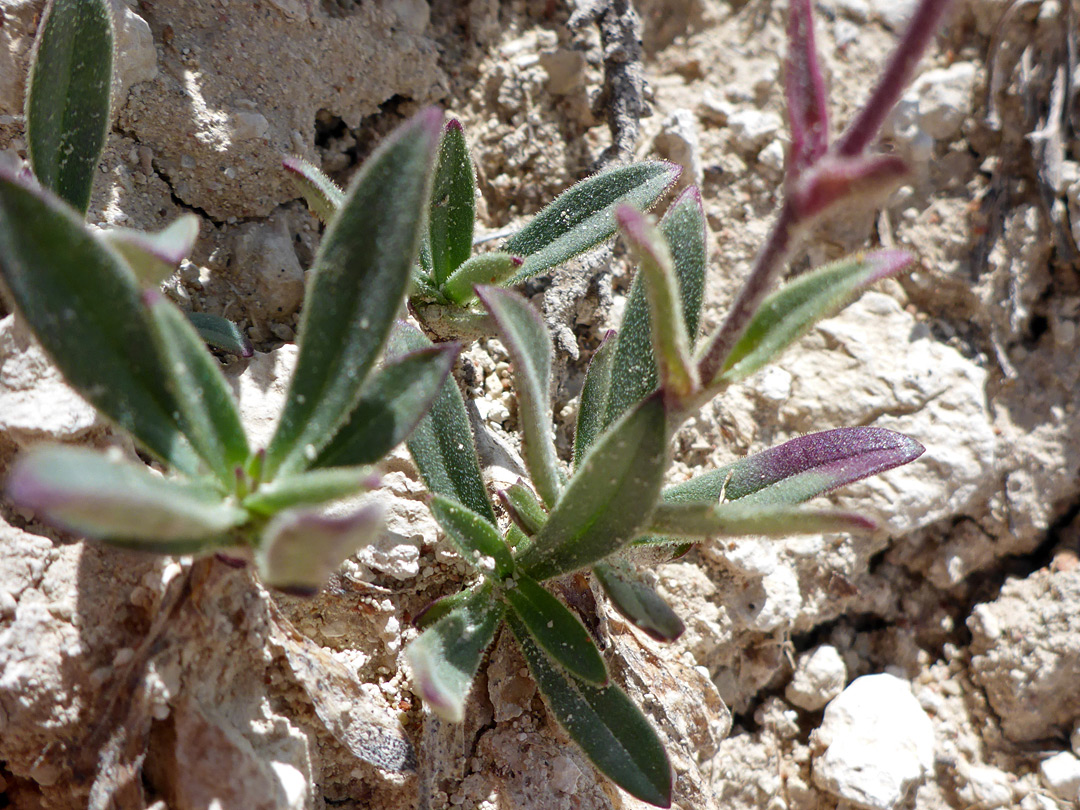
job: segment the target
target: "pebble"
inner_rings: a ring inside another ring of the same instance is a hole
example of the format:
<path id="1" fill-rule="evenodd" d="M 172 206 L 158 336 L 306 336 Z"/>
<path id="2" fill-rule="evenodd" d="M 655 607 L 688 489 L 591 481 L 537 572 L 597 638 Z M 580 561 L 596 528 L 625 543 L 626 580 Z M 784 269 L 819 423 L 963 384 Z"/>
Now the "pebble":
<path id="1" fill-rule="evenodd" d="M 743 109 L 728 116 L 727 123 L 734 135 L 736 144 L 740 151 L 755 154 L 768 142 L 776 137 L 782 129 L 782 119 L 778 114 L 754 109 Z"/>
<path id="2" fill-rule="evenodd" d="M 973 766 L 967 769 L 966 777 L 968 795 L 964 798 L 971 801 L 973 806 L 986 810 L 995 810 L 995 808 L 1010 806 L 1013 801 L 1013 791 L 1006 774 L 995 768 L 987 766 Z"/>
<path id="3" fill-rule="evenodd" d="M 700 142 L 697 127 L 697 118 L 691 110 L 680 107 L 664 120 L 662 132 L 654 138 L 654 146 L 658 154 L 681 165 L 693 182 L 700 185 L 703 179 L 703 169 L 700 157 Z"/>
<path id="4" fill-rule="evenodd" d="M 1040 773 L 1043 783 L 1056 797 L 1069 802 L 1077 802 L 1080 798 L 1080 759 L 1070 752 L 1063 751 L 1043 761 L 1040 766 Z"/>
<path id="5" fill-rule="evenodd" d="M 827 706 L 821 726 L 814 732 L 812 743 L 821 751 L 813 761 L 813 778 L 816 785 L 827 793 L 868 810 L 893 810 L 903 802 L 910 789 L 920 783 L 934 763 L 934 732 L 931 722 L 914 697 L 907 682 L 888 674 L 877 674 L 857 678 Z"/>
<path id="6" fill-rule="evenodd" d="M 822 645 L 799 656 L 792 679 L 785 691 L 785 696 L 791 704 L 808 711 L 816 711 L 822 708 L 831 700 L 841 693 L 847 678 L 847 669 L 843 659 L 835 647 L 828 645 Z"/>

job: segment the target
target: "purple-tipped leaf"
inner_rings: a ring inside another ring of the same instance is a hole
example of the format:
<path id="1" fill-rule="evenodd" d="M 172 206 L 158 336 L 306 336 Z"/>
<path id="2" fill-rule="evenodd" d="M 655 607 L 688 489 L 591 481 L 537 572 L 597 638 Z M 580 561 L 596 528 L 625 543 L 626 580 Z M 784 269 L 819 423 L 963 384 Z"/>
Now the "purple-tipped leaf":
<path id="1" fill-rule="evenodd" d="M 814 35 L 814 23 L 811 0 L 791 0 L 788 12 L 788 45 L 785 76 L 785 91 L 791 140 L 786 171 L 789 183 L 822 156 L 828 148 L 828 117 L 824 79 L 819 66 Z"/>
<path id="2" fill-rule="evenodd" d="M 800 437 L 665 490 L 663 499 L 668 503 L 699 503 L 714 504 L 720 501 L 740 501 L 749 497 L 759 503 L 797 504 L 845 485 L 908 463 L 919 457 L 925 450 L 920 443 L 900 433 L 877 427 L 850 427 L 811 434 Z"/>
<path id="3" fill-rule="evenodd" d="M 811 221 L 820 217 L 839 204 L 851 205 L 857 202 L 865 202 L 869 205 L 879 202 L 911 173 L 906 162 L 898 156 L 878 154 L 839 157 L 829 154 L 801 174 L 788 188 L 788 203 L 800 225 L 804 227 Z"/>
<path id="4" fill-rule="evenodd" d="M 686 628 L 683 622 L 662 597 L 650 586 L 644 582 L 625 564 L 603 562 L 593 566 L 593 573 L 616 609 L 636 627 L 658 641 L 673 641 L 680 637 Z"/>
<path id="5" fill-rule="evenodd" d="M 837 510 L 817 510 L 785 504 L 739 502 L 716 505 L 700 503 L 662 503 L 654 510 L 648 530 L 650 534 L 683 538 L 706 538 L 751 535 L 782 537 L 794 534 L 847 532 L 866 533 L 875 531 L 879 526 L 874 520 L 856 513 Z"/>
<path id="6" fill-rule="evenodd" d="M 499 492 L 499 497 L 512 521 L 528 536 L 536 535 L 547 521 L 547 512 L 540 503 L 536 496 L 528 486 L 520 481 Z"/>
<path id="7" fill-rule="evenodd" d="M 283 159 L 282 165 L 297 191 L 304 197 L 310 209 L 326 224 L 332 219 L 344 204 L 345 193 L 336 183 L 311 163 L 298 156 L 288 156 Z"/>
<path id="8" fill-rule="evenodd" d="M 282 513 L 270 521 L 263 533 L 255 558 L 261 577 L 267 584 L 289 592 L 304 595 L 314 594 L 349 556 L 375 539 L 382 525 L 382 507 L 377 504 L 369 504 L 346 516 L 334 517 L 311 511 L 291 510 Z"/>
<path id="9" fill-rule="evenodd" d="M 178 269 L 182 260 L 189 256 L 194 247 L 199 234 L 200 222 L 195 214 L 184 214 L 159 232 L 147 233 L 131 229 L 111 229 L 103 232 L 99 235 L 124 258 L 141 285 L 148 288 L 157 287 Z"/>

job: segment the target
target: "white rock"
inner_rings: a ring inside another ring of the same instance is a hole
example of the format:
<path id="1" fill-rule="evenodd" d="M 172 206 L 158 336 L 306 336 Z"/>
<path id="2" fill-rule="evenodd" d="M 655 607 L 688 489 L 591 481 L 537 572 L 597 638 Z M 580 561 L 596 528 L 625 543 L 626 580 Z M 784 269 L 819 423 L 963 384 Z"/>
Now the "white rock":
<path id="1" fill-rule="evenodd" d="M 965 799 L 972 802 L 973 806 L 986 810 L 990 810 L 1011 805 L 1013 801 L 1013 790 L 1005 773 L 995 768 L 987 766 L 972 766 L 966 770 L 966 782 Z"/>
<path id="2" fill-rule="evenodd" d="M 272 761 L 270 766 L 283 792 L 286 802 L 285 807 L 289 810 L 302 810 L 309 806 L 308 795 L 308 782 L 306 776 L 292 764 L 284 762 Z"/>
<path id="3" fill-rule="evenodd" d="M 847 676 L 847 669 L 843 659 L 835 647 L 828 645 L 822 645 L 801 655 L 797 660 L 793 676 L 785 691 L 785 696 L 790 703 L 808 711 L 817 711 L 842 692 Z"/>
<path id="4" fill-rule="evenodd" d="M 264 115 L 256 112 L 237 112 L 232 115 L 233 137 L 238 140 L 265 139 L 269 130 L 269 123 Z"/>
<path id="5" fill-rule="evenodd" d="M 1080 760 L 1070 752 L 1064 751 L 1043 761 L 1040 766 L 1040 775 L 1044 784 L 1056 797 L 1069 802 L 1077 802 L 1080 798 Z"/>
<path id="6" fill-rule="evenodd" d="M 776 569 L 763 578 L 762 583 L 765 593 L 765 602 L 748 627 L 759 632 L 768 633 L 783 625 L 790 625 L 798 615 L 803 603 L 800 585 L 796 572 L 790 566 L 777 566 Z"/>
<path id="7" fill-rule="evenodd" d="M 778 114 L 754 109 L 744 109 L 729 115 L 727 123 L 733 132 L 736 144 L 741 152 L 755 154 L 768 142 L 777 136 L 782 127 L 782 119 Z"/>
<path id="8" fill-rule="evenodd" d="M 869 0 L 870 13 L 872 17 L 881 21 L 886 27 L 895 32 L 900 33 L 904 29 L 914 10 L 917 0 Z"/>
<path id="9" fill-rule="evenodd" d="M 936 140 L 950 140 L 959 136 L 962 125 L 969 115 L 972 104 L 972 94 L 977 71 L 976 65 L 971 62 L 956 62 L 947 68 L 928 71 L 920 76 L 905 94 L 905 98 L 917 98 L 920 127 Z"/>
<path id="10" fill-rule="evenodd" d="M 822 724 L 814 733 L 811 745 L 821 751 L 813 760 L 813 781 L 819 788 L 858 807 L 870 810 L 890 810 L 900 805 L 910 789 L 921 782 L 934 763 L 934 734 L 931 722 L 914 697 L 906 681 L 887 674 L 878 674 L 857 678 L 826 708 Z"/>
<path id="11" fill-rule="evenodd" d="M 126 102 L 129 90 L 135 84 L 155 79 L 158 73 L 157 54 L 150 26 L 145 20 L 133 11 L 121 0 L 113 0 L 112 4 L 114 13 L 116 36 L 116 49 L 117 55 L 114 61 L 115 71 L 113 86 L 114 99 L 113 108 L 115 113 Z"/>
<path id="12" fill-rule="evenodd" d="M 790 397 L 793 378 L 792 374 L 784 369 L 777 366 L 770 366 L 761 372 L 754 390 L 765 399 L 775 403 L 782 403 Z"/>
<path id="13" fill-rule="evenodd" d="M 275 430 L 279 415 L 284 405 L 287 390 L 299 350 L 295 344 L 287 344 L 270 353 L 257 352 L 243 365 L 238 364 L 227 371 L 227 376 L 232 377 L 231 383 L 239 404 L 242 419 L 252 447 L 257 449 L 266 447 Z"/>
<path id="14" fill-rule="evenodd" d="M 304 274 L 293 247 L 292 240 L 282 220 L 275 223 L 249 223 L 239 228 L 234 240 L 234 259 L 244 276 L 252 282 L 253 288 L 248 309 L 255 319 L 261 317 L 266 321 L 284 319 L 299 309 L 304 293 Z"/>
<path id="15" fill-rule="evenodd" d="M 396 15 L 403 28 L 411 34 L 422 34 L 430 22 L 430 8 L 428 0 L 388 0 L 384 4 L 384 8 Z"/>
<path id="16" fill-rule="evenodd" d="M 654 147 L 658 154 L 681 165 L 693 182 L 700 185 L 703 178 L 703 170 L 700 157 L 700 143 L 697 127 L 697 118 L 691 110 L 684 108 L 675 109 L 665 120 L 661 132 L 654 140 Z"/>

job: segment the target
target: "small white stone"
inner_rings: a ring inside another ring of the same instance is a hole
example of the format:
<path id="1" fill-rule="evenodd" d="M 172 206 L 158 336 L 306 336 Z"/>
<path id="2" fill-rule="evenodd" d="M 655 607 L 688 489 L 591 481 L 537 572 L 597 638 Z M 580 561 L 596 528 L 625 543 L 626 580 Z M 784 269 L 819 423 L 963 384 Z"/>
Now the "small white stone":
<path id="1" fill-rule="evenodd" d="M 1050 791 L 1057 797 L 1065 801 L 1076 802 L 1080 796 L 1080 760 L 1070 752 L 1064 751 L 1043 761 L 1040 766 L 1040 774 L 1043 782 Z"/>
<path id="2" fill-rule="evenodd" d="M 704 175 L 700 157 L 700 145 L 696 117 L 690 109 L 680 108 L 675 110 L 665 119 L 661 133 L 654 138 L 654 147 L 658 154 L 681 165 L 693 182 L 700 184 Z"/>
<path id="3" fill-rule="evenodd" d="M 785 149 L 782 143 L 778 138 L 772 141 L 759 152 L 758 159 L 761 164 L 776 171 L 783 170 L 785 159 Z"/>
<path id="4" fill-rule="evenodd" d="M 791 373 L 777 366 L 770 366 L 761 372 L 757 388 L 758 393 L 764 398 L 774 403 L 779 404 L 789 400 L 793 378 Z"/>
<path id="5" fill-rule="evenodd" d="M 304 774 L 292 764 L 277 761 L 271 763 L 271 767 L 282 789 L 286 803 L 285 807 L 291 810 L 302 810 L 308 806 L 308 781 Z"/>
<path id="6" fill-rule="evenodd" d="M 737 147 L 743 152 L 756 154 L 764 145 L 778 135 L 782 127 L 782 119 L 778 114 L 754 109 L 745 109 L 734 113 L 728 117 L 728 125 L 733 132 Z"/>
<path id="7" fill-rule="evenodd" d="M 264 115 L 256 112 L 237 112 L 232 115 L 233 136 L 237 141 L 241 141 L 266 138 L 270 124 Z"/>
<path id="8" fill-rule="evenodd" d="M 969 798 L 975 806 L 984 810 L 990 810 L 1011 805 L 1013 801 L 1013 791 L 1006 774 L 995 768 L 987 766 L 972 766 L 967 771 L 966 775 Z"/>
<path id="9" fill-rule="evenodd" d="M 566 794 L 572 794 L 576 791 L 578 783 L 582 774 L 580 768 L 569 757 L 560 756 L 551 761 L 552 771 L 551 780 L 548 787 L 554 791 Z"/>
<path id="10" fill-rule="evenodd" d="M 802 655 L 797 660 L 793 676 L 785 691 L 785 696 L 789 702 L 808 711 L 817 711 L 842 692 L 847 676 L 847 669 L 843 659 L 835 647 L 828 645 L 822 645 Z"/>

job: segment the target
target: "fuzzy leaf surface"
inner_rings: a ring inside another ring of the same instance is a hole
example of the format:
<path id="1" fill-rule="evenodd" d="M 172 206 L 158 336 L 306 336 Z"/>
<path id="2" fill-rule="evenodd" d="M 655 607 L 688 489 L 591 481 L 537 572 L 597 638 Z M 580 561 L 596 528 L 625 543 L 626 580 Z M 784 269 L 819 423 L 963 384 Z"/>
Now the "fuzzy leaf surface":
<path id="1" fill-rule="evenodd" d="M 585 567 L 602 559 L 633 540 L 659 499 L 661 482 L 666 465 L 667 423 L 662 399 L 654 394 L 634 408 L 599 437 L 569 482 L 543 528 L 518 559 L 519 568 L 540 581 Z"/>
<path id="2" fill-rule="evenodd" d="M 294 186 L 305 199 L 310 209 L 325 223 L 329 223 L 345 203 L 345 192 L 323 172 L 305 159 L 294 156 L 284 158 L 282 164 Z"/>
<path id="3" fill-rule="evenodd" d="M 406 438 L 428 411 L 447 379 L 460 349 L 460 344 L 441 344 L 412 352 L 388 362 L 380 369 L 372 374 L 362 389 L 359 401 L 350 414 L 348 420 L 319 455 L 313 467 L 346 466 L 375 463 Z"/>
<path id="4" fill-rule="evenodd" d="M 652 516 L 648 533 L 670 537 L 691 538 L 724 537 L 746 535 L 757 535 L 781 537 L 793 534 L 845 532 L 862 533 L 876 531 L 878 523 L 860 514 L 837 510 L 815 510 L 787 504 L 764 504 L 742 501 L 717 505 L 700 503 L 663 503 L 658 505 Z"/>
<path id="5" fill-rule="evenodd" d="M 463 398 L 453 376 L 447 376 L 427 415 L 422 418 L 407 440 L 407 446 L 429 491 L 455 501 L 479 514 L 494 526 L 496 521 L 481 471 Z M 429 348 L 434 344 L 416 328 L 399 322 L 393 329 L 388 355 L 398 358 L 405 353 Z"/>
<path id="6" fill-rule="evenodd" d="M 148 233 L 132 229 L 121 228 L 104 231 L 100 234 L 126 261 L 140 284 L 146 288 L 156 288 L 178 269 L 182 260 L 188 256 L 194 248 L 199 232 L 199 218 L 193 214 L 185 214 L 160 231 Z"/>
<path id="7" fill-rule="evenodd" d="M 504 506 L 514 523 L 521 528 L 526 535 L 536 535 L 547 521 L 547 513 L 530 488 L 520 482 L 512 485 L 499 493 Z"/>
<path id="8" fill-rule="evenodd" d="M 210 313 L 198 312 L 190 312 L 185 314 L 189 321 L 196 330 L 200 338 L 209 346 L 219 351 L 246 358 L 254 356 L 254 349 L 251 342 L 235 323 L 224 318 Z"/>
<path id="9" fill-rule="evenodd" d="M 495 525 L 482 516 L 444 496 L 434 494 L 430 503 L 432 514 L 466 561 L 471 565 L 500 579 L 510 576 L 514 571 L 514 561 L 509 550 Z"/>
<path id="10" fill-rule="evenodd" d="M 266 466 L 271 477 L 279 468 L 292 472 L 308 466 L 347 418 L 355 404 L 366 377 L 388 335 L 407 290 L 418 249 L 431 167 L 440 129 L 441 111 L 430 109 L 419 113 L 384 141 L 352 181 L 341 209 L 326 230 L 310 271 L 299 330 L 299 354 L 280 422 L 267 450 Z"/>
<path id="11" fill-rule="evenodd" d="M 542 210 L 520 231 L 509 239 L 502 247 L 505 252 L 524 257 L 525 261 L 510 283 L 512 284 L 556 266 L 598 245 L 613 235 L 616 229 L 615 212 L 620 205 L 629 205 L 641 210 L 648 209 L 678 178 L 680 169 L 676 164 L 662 162 L 641 162 L 606 170 L 573 185 Z"/>
<path id="12" fill-rule="evenodd" d="M 663 598 L 650 586 L 643 581 L 626 565 L 602 562 L 593 567 L 593 573 L 616 609 L 639 629 L 658 641 L 670 642 L 680 637 L 686 628 L 683 622 Z"/>
<path id="13" fill-rule="evenodd" d="M 28 149 L 31 166 L 39 182 L 84 215 L 89 206 L 92 183 L 105 142 L 110 122 L 110 102 L 114 39 L 110 6 L 105 0 L 54 0 L 48 7 L 41 25 L 29 78 L 26 107 Z"/>
<path id="14" fill-rule="evenodd" d="M 68 446 L 40 446 L 21 456 L 14 466 L 7 484 L 7 496 L 17 505 L 34 510 L 51 523 L 96 539 L 171 553 L 188 553 L 197 549 L 221 544 L 220 537 L 248 519 L 246 511 L 224 501 L 222 495 L 211 486 L 161 477 L 144 465 L 127 461 L 115 461 L 96 451 Z"/>
<path id="15" fill-rule="evenodd" d="M 574 440 L 574 468 L 576 469 L 584 458 L 589 448 L 603 429 L 611 381 L 613 363 L 617 342 L 614 331 L 610 331 L 597 348 L 590 361 L 581 393 Z"/>
<path id="16" fill-rule="evenodd" d="M 457 267 L 442 285 L 441 292 L 450 301 L 460 306 L 466 305 L 475 299 L 474 286 L 485 284 L 500 284 L 513 275 L 522 264 L 522 258 L 503 252 L 490 252 L 477 255 L 467 260 Z"/>
<path id="17" fill-rule="evenodd" d="M 523 622 L 512 612 L 507 614 L 507 620 L 540 691 L 555 718 L 599 770 L 632 796 L 658 807 L 670 807 L 672 783 L 671 767 L 662 743 L 649 722 L 623 691 L 613 684 L 598 688 L 564 673 L 533 640 Z"/>
<path id="18" fill-rule="evenodd" d="M 0 172 L 0 281 L 67 382 L 115 424 L 133 434 L 137 441 L 157 458 L 182 471 L 195 475 L 200 467 L 198 457 L 172 417 L 178 406 L 167 384 L 165 363 L 157 350 L 138 285 L 123 260 L 88 232 L 74 212 L 47 191 L 29 188 L 8 173 Z"/>
<path id="19" fill-rule="evenodd" d="M 511 358 L 518 401 L 524 458 L 538 495 L 547 507 L 552 508 L 558 499 L 561 483 L 553 433 L 553 419 L 550 401 L 551 363 L 553 348 L 549 333 L 539 314 L 519 294 L 494 287 L 480 287 L 477 294 L 495 322 L 499 335 Z"/>
<path id="20" fill-rule="evenodd" d="M 462 126 L 456 119 L 451 119 L 445 126 L 439 146 L 430 200 L 429 216 L 430 274 L 435 286 L 441 285 L 472 254 L 476 187 L 475 172 L 468 150 Z"/>
<path id="21" fill-rule="evenodd" d="M 441 718 L 458 723 L 463 719 L 465 705 L 474 679 L 486 649 L 491 643 L 506 610 L 503 601 L 494 599 L 490 587 L 484 587 L 469 595 L 467 599 L 426 629 L 407 649 L 406 655 L 421 696 Z"/>
<path id="22" fill-rule="evenodd" d="M 286 509 L 306 505 L 316 505 L 351 496 L 369 490 L 378 484 L 378 477 L 370 467 L 335 467 L 328 469 L 316 469 L 279 477 L 262 485 L 243 500 L 243 506 L 250 511 L 265 516 L 272 516 Z"/>
<path id="23" fill-rule="evenodd" d="M 600 687 L 609 681 L 603 659 L 581 621 L 553 595 L 527 575 L 518 574 L 514 581 L 514 587 L 507 587 L 503 595 L 516 616 L 528 630 L 534 641 L 556 662 L 572 675 Z"/>

